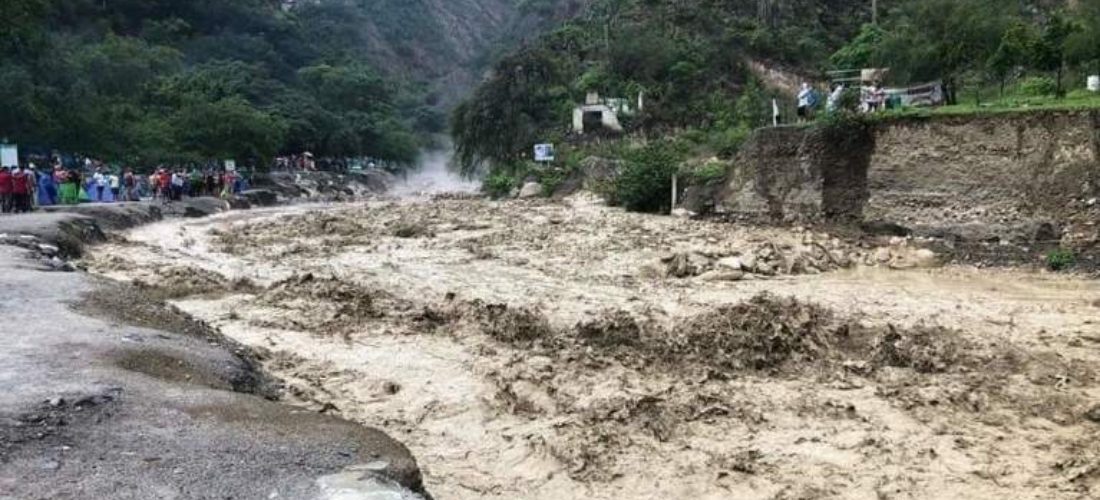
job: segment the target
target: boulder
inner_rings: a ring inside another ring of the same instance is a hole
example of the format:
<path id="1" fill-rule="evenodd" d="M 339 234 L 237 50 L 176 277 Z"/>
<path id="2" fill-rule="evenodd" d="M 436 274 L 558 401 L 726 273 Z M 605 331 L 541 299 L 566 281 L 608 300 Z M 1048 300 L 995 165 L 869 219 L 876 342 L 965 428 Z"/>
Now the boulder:
<path id="1" fill-rule="evenodd" d="M 730 270 L 739 271 L 746 269 L 745 265 L 741 258 L 737 257 L 729 257 L 718 260 L 716 264 L 718 268 L 726 270 Z"/>
<path id="2" fill-rule="evenodd" d="M 744 279 L 745 275 L 744 271 L 725 269 L 719 269 L 704 273 L 699 276 L 700 280 L 708 282 L 727 282 L 740 281 Z"/>
<path id="3" fill-rule="evenodd" d="M 926 249 L 920 249 L 913 252 L 912 257 L 915 266 L 919 268 L 931 268 L 939 266 L 939 260 L 936 254 L 932 250 Z"/>
<path id="4" fill-rule="evenodd" d="M 241 196 L 247 200 L 254 206 L 275 206 L 278 202 L 278 197 L 276 193 L 270 190 L 264 189 L 255 189 L 242 192 Z"/>
<path id="5" fill-rule="evenodd" d="M 742 264 L 742 268 L 748 271 L 751 271 L 756 268 L 757 263 L 757 259 L 755 255 L 750 252 L 743 255 L 739 258 Z"/>
<path id="6" fill-rule="evenodd" d="M 535 198 L 541 196 L 543 192 L 543 187 L 540 183 L 534 182 L 527 182 L 518 193 L 518 198 L 525 199 Z"/>

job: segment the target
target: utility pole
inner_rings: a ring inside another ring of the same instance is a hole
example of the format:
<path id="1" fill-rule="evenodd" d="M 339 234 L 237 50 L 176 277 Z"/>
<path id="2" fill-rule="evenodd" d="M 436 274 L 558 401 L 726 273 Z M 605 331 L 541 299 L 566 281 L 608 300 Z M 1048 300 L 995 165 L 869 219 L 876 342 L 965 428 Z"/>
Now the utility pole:
<path id="1" fill-rule="evenodd" d="M 872 24 L 878 26 L 878 0 L 872 0 Z"/>

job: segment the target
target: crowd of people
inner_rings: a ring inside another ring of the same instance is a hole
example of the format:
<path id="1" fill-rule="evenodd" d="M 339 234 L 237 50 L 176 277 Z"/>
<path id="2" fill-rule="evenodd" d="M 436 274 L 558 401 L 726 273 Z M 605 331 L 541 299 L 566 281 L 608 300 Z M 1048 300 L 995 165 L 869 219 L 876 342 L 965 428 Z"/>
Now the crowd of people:
<path id="1" fill-rule="evenodd" d="M 228 198 L 240 194 L 248 188 L 248 178 L 234 171 L 223 171 L 212 168 L 171 169 L 159 168 L 147 177 L 129 168 L 112 168 L 90 158 L 66 168 L 60 159 L 54 159 L 51 169 L 40 169 L 33 162 L 23 166 L 0 168 L 0 211 L 5 214 L 31 212 L 37 207 L 86 203 L 109 203 L 138 201 L 147 198 L 166 203 L 189 197 L 207 196 Z"/>
<path id="2" fill-rule="evenodd" d="M 872 113 L 884 111 L 891 106 L 890 96 L 884 87 L 879 82 L 874 82 L 870 87 L 860 87 L 859 105 L 858 110 L 863 113 Z M 820 104 L 820 99 L 817 90 L 808 83 L 804 82 L 800 87 L 797 97 L 797 117 L 799 123 L 805 123 L 814 120 L 816 111 Z M 839 110 L 842 105 L 843 95 L 849 90 L 844 83 L 836 83 L 828 94 L 825 105 L 826 112 L 833 113 Z"/>

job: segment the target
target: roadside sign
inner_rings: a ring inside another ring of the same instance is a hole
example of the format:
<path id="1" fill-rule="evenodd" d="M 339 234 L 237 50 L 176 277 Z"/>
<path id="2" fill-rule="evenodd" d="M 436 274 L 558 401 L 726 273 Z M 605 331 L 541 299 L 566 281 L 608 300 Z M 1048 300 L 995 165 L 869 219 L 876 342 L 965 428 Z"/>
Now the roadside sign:
<path id="1" fill-rule="evenodd" d="M 534 146 L 534 158 L 536 162 L 553 162 L 555 158 L 554 144 L 538 144 Z"/>
<path id="2" fill-rule="evenodd" d="M 225 170 L 228 172 L 235 172 L 236 170 L 236 165 L 235 160 L 225 160 Z"/>
<path id="3" fill-rule="evenodd" d="M 19 167 L 18 156 L 18 149 L 16 145 L 10 144 L 0 144 L 0 166 L 9 167 Z"/>

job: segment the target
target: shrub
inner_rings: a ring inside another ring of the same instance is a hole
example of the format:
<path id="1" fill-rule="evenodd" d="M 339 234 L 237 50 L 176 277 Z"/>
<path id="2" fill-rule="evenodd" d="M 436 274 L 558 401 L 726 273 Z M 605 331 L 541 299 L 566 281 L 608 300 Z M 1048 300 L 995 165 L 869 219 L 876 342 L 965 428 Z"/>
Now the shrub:
<path id="1" fill-rule="evenodd" d="M 625 156 L 625 165 L 615 184 L 616 199 L 628 210 L 642 212 L 660 212 L 669 209 L 671 191 L 672 175 L 676 173 L 684 154 L 682 145 L 667 141 L 658 141 L 628 152 Z"/>
<path id="2" fill-rule="evenodd" d="M 1057 92 L 1057 86 L 1054 80 L 1049 77 L 1041 76 L 1027 78 L 1020 83 L 1020 90 L 1023 94 L 1031 96 L 1041 96 L 1052 95 Z"/>
<path id="3" fill-rule="evenodd" d="M 708 161 L 694 168 L 682 173 L 686 175 L 684 177 L 689 184 L 696 185 L 709 185 L 713 183 L 722 181 L 726 177 L 728 166 L 726 163 L 719 161 Z"/>
<path id="4" fill-rule="evenodd" d="M 1059 271 L 1067 269 L 1076 264 L 1076 256 L 1071 250 L 1060 248 L 1050 251 L 1046 256 L 1046 261 L 1047 267 L 1053 271 Z"/>
<path id="5" fill-rule="evenodd" d="M 483 190 L 493 198 L 495 199 L 509 196 L 512 190 L 516 187 L 517 183 L 516 178 L 503 171 L 495 171 L 487 177 L 483 184 Z"/>
<path id="6" fill-rule="evenodd" d="M 563 184 L 567 177 L 567 173 L 561 168 L 552 166 L 548 166 L 543 170 L 536 172 L 543 190 L 543 195 L 547 197 L 552 196 L 557 189 Z"/>
<path id="7" fill-rule="evenodd" d="M 731 158 L 736 155 L 751 133 L 751 129 L 742 125 L 712 132 L 708 140 L 708 146 L 721 158 Z"/>

